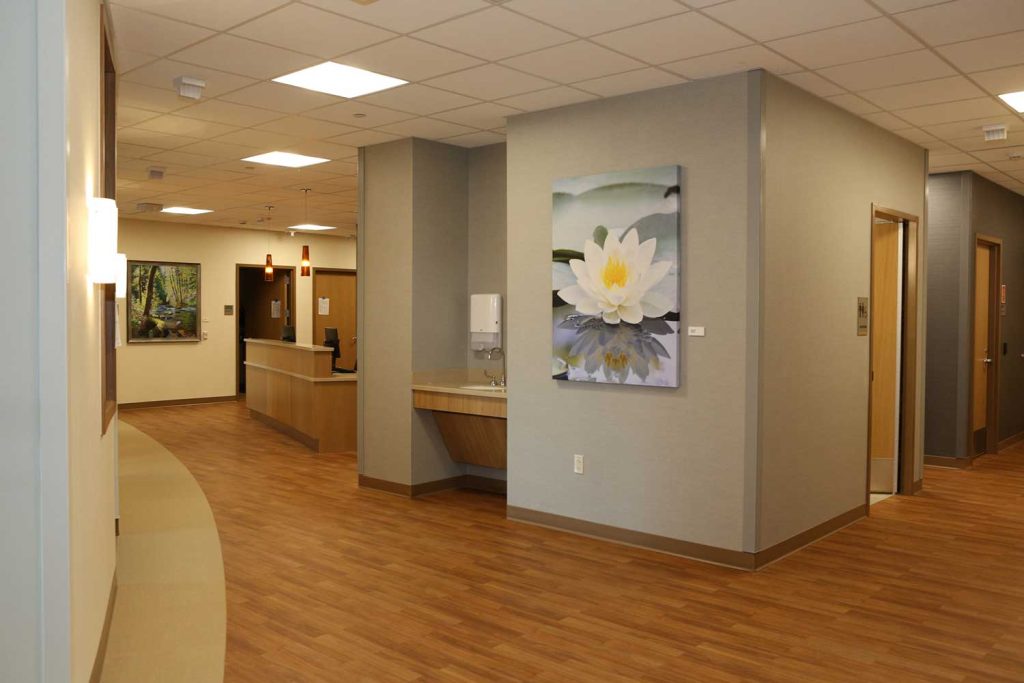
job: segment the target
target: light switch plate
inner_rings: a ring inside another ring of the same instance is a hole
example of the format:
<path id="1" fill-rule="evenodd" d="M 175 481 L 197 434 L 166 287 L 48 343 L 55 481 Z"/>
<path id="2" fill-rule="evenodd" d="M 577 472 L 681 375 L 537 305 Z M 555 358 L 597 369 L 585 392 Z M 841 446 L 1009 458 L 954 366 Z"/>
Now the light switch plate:
<path id="1" fill-rule="evenodd" d="M 688 336 L 695 337 L 705 337 L 705 326 L 688 326 Z"/>

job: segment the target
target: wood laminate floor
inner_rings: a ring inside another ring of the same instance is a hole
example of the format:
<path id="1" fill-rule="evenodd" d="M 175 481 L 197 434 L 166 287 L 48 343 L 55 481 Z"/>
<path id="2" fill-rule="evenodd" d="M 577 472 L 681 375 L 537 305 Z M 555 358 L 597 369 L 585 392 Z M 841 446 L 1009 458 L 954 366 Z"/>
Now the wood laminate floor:
<path id="1" fill-rule="evenodd" d="M 225 565 L 228 615 L 226 673 L 227 682 L 598 681 L 802 681 L 975 682 L 1024 681 L 1024 445 L 977 460 L 973 470 L 926 469 L 925 492 L 915 497 L 895 497 L 872 506 L 870 517 L 756 573 L 747 573 L 507 521 L 502 497 L 465 491 L 445 492 L 413 501 L 357 487 L 354 457 L 315 455 L 301 445 L 248 418 L 242 403 L 124 411 L 121 418 L 157 439 L 185 463 L 207 494 L 219 528 Z"/>

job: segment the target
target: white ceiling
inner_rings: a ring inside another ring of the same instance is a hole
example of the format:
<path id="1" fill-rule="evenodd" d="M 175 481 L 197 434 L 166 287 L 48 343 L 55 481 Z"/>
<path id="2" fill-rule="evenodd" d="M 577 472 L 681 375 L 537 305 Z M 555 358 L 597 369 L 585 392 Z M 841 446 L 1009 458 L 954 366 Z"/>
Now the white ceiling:
<path id="1" fill-rule="evenodd" d="M 415 135 L 471 148 L 503 141 L 506 116 L 761 67 L 930 149 L 933 171 L 971 170 L 1024 195 L 1024 160 L 1009 155 L 1024 152 L 1024 119 L 994 95 L 1024 89 L 1024 0 L 375 0 L 146 0 L 108 0 L 119 81 L 119 204 L 124 215 L 133 214 L 139 201 L 213 209 L 214 213 L 195 217 L 137 214 L 139 218 L 279 229 L 305 220 L 302 188 L 310 187 L 308 222 L 338 225 L 346 235 L 356 230 L 356 147 Z M 411 81 L 408 85 L 349 101 L 274 83 L 270 79 L 330 59 Z M 284 169 L 241 162 L 241 158 L 276 149 L 329 158 L 331 162 L 303 169 Z M 207 80 L 204 98 L 198 102 L 177 97 L 171 81 L 182 74 Z M 1010 140 L 985 144 L 980 127 L 998 122 L 1009 126 Z M 151 165 L 166 168 L 164 180 L 147 180 Z"/>

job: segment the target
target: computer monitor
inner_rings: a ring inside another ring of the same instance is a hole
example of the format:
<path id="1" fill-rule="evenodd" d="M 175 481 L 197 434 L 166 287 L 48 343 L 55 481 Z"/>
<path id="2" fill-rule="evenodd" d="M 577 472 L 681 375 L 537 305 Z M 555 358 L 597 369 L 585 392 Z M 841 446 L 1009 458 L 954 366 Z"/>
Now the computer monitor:
<path id="1" fill-rule="evenodd" d="M 332 369 L 336 368 L 337 361 L 340 359 L 340 341 L 337 328 L 329 327 L 324 328 L 324 346 L 332 348 Z"/>
<path id="2" fill-rule="evenodd" d="M 281 340 L 287 342 L 296 342 L 296 336 L 295 327 L 292 325 L 283 325 L 281 335 Z"/>

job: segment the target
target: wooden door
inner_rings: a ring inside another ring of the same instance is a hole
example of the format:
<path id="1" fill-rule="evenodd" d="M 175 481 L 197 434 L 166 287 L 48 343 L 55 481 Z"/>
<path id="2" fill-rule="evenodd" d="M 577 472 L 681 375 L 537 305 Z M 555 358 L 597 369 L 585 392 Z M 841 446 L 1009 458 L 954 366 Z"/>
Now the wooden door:
<path id="1" fill-rule="evenodd" d="M 313 303 L 314 312 L 313 343 L 321 345 L 324 341 L 324 328 L 333 327 L 338 329 L 341 356 L 337 364 L 338 368 L 351 370 L 355 368 L 357 327 L 356 328 L 357 285 L 356 272 L 334 271 L 318 269 L 314 272 Z M 322 297 L 328 300 L 328 313 L 322 316 L 319 311 L 319 301 Z"/>
<path id="2" fill-rule="evenodd" d="M 990 390 L 993 379 L 993 368 L 995 345 L 992 335 L 993 307 L 992 285 L 994 246 L 983 242 L 977 242 L 975 260 L 974 295 L 972 391 L 971 425 L 973 437 L 974 453 L 983 453 L 987 451 L 988 433 L 990 417 Z"/>
<path id="3" fill-rule="evenodd" d="M 900 365 L 900 311 L 902 278 L 901 267 L 900 228 L 897 222 L 875 223 L 872 232 L 870 338 L 870 424 L 869 428 L 870 480 L 870 492 L 894 493 L 896 489 L 896 468 L 898 456 Z"/>

